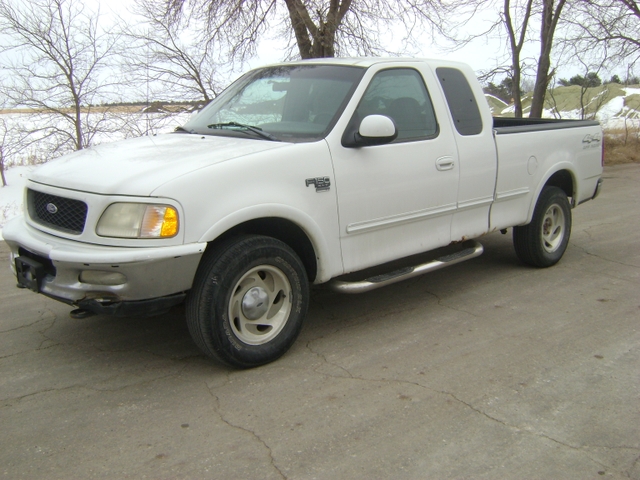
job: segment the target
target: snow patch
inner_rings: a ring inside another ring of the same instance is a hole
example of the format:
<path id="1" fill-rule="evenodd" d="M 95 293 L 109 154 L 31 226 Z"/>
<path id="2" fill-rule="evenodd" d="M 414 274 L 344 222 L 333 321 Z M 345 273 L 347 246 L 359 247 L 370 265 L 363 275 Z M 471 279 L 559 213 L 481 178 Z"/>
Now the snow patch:
<path id="1" fill-rule="evenodd" d="M 7 182 L 7 186 L 0 187 L 0 240 L 2 240 L 2 228 L 6 221 L 23 212 L 22 211 L 24 186 L 29 172 L 36 168 L 33 166 L 17 166 L 9 168 L 5 171 L 5 175 Z"/>
<path id="2" fill-rule="evenodd" d="M 505 106 L 509 105 L 506 102 L 499 98 L 491 94 L 489 94 L 485 93 L 485 97 L 490 98 L 503 105 Z"/>
<path id="3" fill-rule="evenodd" d="M 515 112 L 515 105 L 511 105 L 501 111 L 502 116 L 503 115 L 514 114 Z"/>

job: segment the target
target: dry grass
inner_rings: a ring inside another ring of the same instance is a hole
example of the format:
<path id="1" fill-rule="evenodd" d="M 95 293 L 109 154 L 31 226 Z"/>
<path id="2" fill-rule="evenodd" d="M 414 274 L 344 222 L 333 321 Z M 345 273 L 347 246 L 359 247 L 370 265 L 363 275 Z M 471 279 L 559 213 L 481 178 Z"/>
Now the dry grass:
<path id="1" fill-rule="evenodd" d="M 630 163 L 640 163 L 640 129 L 636 127 L 632 129 L 614 129 L 605 131 L 605 165 L 612 165 Z"/>

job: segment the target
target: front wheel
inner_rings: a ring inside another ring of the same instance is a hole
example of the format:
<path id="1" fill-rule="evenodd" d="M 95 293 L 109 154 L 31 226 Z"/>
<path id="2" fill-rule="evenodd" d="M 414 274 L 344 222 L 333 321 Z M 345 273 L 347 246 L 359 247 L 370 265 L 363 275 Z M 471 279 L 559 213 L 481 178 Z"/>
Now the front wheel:
<path id="1" fill-rule="evenodd" d="M 284 243 L 270 237 L 251 235 L 233 239 L 220 245 L 213 251 L 207 253 L 196 275 L 193 287 L 187 299 L 186 311 L 188 327 L 195 342 L 205 354 L 234 367 L 245 368 L 258 366 L 276 360 L 289 349 L 299 334 L 309 304 L 309 287 L 305 269 L 295 252 Z"/>
<path id="2" fill-rule="evenodd" d="M 557 263 L 562 257 L 568 245 L 571 229 L 571 209 L 567 196 L 564 191 L 556 187 L 545 187 L 542 191 L 536 204 L 532 220 L 528 225 L 513 228 L 513 240 L 516 253 L 519 259 L 526 264 L 538 267 L 548 267 Z"/>

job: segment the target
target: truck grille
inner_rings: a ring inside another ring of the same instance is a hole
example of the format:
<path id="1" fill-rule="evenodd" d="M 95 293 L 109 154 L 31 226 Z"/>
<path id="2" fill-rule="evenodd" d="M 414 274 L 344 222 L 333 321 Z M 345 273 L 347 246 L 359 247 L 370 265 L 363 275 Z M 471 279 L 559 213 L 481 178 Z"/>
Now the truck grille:
<path id="1" fill-rule="evenodd" d="M 28 211 L 32 220 L 38 223 L 53 229 L 73 234 L 79 234 L 83 232 L 85 224 L 88 207 L 85 203 L 79 200 L 71 199 L 48 194 L 29 189 L 27 189 L 27 197 Z"/>

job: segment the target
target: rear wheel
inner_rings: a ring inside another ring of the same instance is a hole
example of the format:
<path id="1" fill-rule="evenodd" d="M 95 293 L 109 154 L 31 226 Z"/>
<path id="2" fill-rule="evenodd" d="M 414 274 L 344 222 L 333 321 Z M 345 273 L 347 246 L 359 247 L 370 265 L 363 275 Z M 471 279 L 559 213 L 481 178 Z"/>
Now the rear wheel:
<path id="1" fill-rule="evenodd" d="M 304 267 L 294 251 L 278 240 L 268 237 L 252 235 L 236 238 L 221 245 L 205 257 L 196 275 L 193 288 L 188 296 L 186 312 L 189 330 L 196 344 L 209 356 L 232 366 L 242 368 L 253 367 L 274 361 L 289 349 L 299 334 L 307 311 L 309 299 L 309 285 Z"/>
<path id="2" fill-rule="evenodd" d="M 568 245 L 571 229 L 571 208 L 567 197 L 564 191 L 556 187 L 545 187 L 541 193 L 535 208 L 532 220 L 528 225 L 513 228 L 513 240 L 516 253 L 519 259 L 525 263 L 538 267 L 548 267 L 557 263 L 562 257 Z"/>

